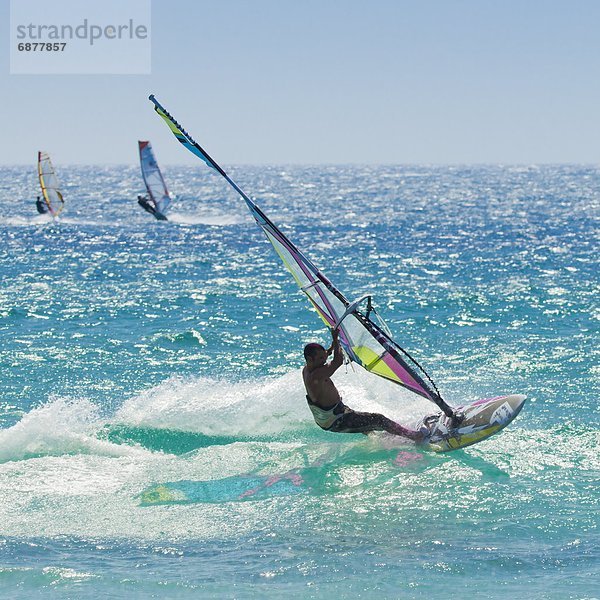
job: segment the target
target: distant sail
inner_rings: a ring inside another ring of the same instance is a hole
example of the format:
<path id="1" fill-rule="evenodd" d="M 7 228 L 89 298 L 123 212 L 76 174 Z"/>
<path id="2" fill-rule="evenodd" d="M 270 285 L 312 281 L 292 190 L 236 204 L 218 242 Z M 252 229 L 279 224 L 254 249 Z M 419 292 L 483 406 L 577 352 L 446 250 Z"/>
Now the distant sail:
<path id="1" fill-rule="evenodd" d="M 147 191 L 149 203 L 147 207 L 141 200 L 140 203 L 143 207 L 154 215 L 158 220 L 166 220 L 164 214 L 170 203 L 171 199 L 163 177 L 155 158 L 150 141 L 138 141 L 141 170 Z"/>
<path id="2" fill-rule="evenodd" d="M 49 156 L 46 152 L 39 151 L 38 154 L 38 174 L 43 196 L 37 203 L 38 212 L 49 212 L 55 217 L 59 215 L 64 207 L 64 201 L 62 193 L 59 189 L 59 185 L 57 177 Z M 44 205 L 47 209 L 43 211 Z"/>
<path id="3" fill-rule="evenodd" d="M 435 403 L 450 417 L 453 413 L 452 408 L 444 401 L 431 378 L 417 362 L 393 340 L 386 326 L 377 316 L 372 306 L 370 295 L 351 303 L 301 251 L 283 234 L 210 156 L 177 122 L 152 95 L 148 98 L 154 103 L 156 112 L 163 118 L 177 139 L 189 150 L 225 178 L 228 182 L 245 201 L 253 216 L 264 232 L 283 262 L 326 325 L 331 329 L 339 328 L 341 345 L 349 359 L 374 374 L 398 384 Z"/>

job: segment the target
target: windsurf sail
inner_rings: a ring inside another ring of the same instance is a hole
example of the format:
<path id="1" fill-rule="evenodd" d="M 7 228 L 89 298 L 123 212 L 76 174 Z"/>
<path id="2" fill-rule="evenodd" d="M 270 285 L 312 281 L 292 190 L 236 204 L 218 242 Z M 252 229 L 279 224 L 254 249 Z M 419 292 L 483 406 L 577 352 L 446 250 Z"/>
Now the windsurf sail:
<path id="1" fill-rule="evenodd" d="M 59 187 L 58 180 L 53 166 L 49 156 L 46 152 L 38 151 L 38 174 L 43 196 L 43 202 L 47 207 L 47 211 L 51 213 L 54 217 L 58 216 L 64 208 L 64 199 Z M 42 207 L 41 200 L 38 204 L 38 212 Z"/>
<path id="2" fill-rule="evenodd" d="M 182 127 L 151 94 L 149 98 L 154 104 L 155 110 L 165 121 L 176 138 L 189 150 L 222 176 L 245 201 L 252 215 L 299 286 L 326 325 L 331 329 L 338 329 L 340 342 L 347 357 L 370 372 L 404 387 L 415 393 L 432 401 L 451 417 L 454 411 L 443 399 L 433 381 L 421 366 L 402 348 L 393 340 L 389 331 L 374 309 L 369 295 L 351 303 L 329 280 L 268 218 L 212 158 Z"/>
<path id="3" fill-rule="evenodd" d="M 163 216 L 171 201 L 167 187 L 161 172 L 156 161 L 150 141 L 138 141 L 141 169 L 148 196 L 154 207 L 156 212 Z"/>

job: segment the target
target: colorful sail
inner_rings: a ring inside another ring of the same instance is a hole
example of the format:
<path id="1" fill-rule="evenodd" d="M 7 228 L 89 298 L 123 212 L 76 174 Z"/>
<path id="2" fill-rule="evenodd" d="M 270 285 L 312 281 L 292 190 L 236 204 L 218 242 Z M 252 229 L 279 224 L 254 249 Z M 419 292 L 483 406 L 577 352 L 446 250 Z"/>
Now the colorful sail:
<path id="1" fill-rule="evenodd" d="M 264 232 L 283 262 L 326 325 L 331 329 L 339 328 L 339 339 L 347 357 L 370 372 L 404 387 L 432 401 L 450 416 L 453 410 L 444 401 L 432 380 L 416 361 L 392 339 L 388 329 L 378 317 L 371 304 L 371 298 L 367 296 L 351 303 L 301 251 L 274 225 L 260 209 L 207 153 L 151 95 L 150 100 L 154 103 L 156 112 L 165 120 L 173 133 L 182 144 L 225 178 L 228 182 L 245 201 L 251 213 Z"/>
<path id="2" fill-rule="evenodd" d="M 170 204 L 171 200 L 167 187 L 154 155 L 152 147 L 149 141 L 138 141 L 141 170 L 149 198 L 156 212 L 162 216 Z"/>
<path id="3" fill-rule="evenodd" d="M 46 152 L 39 151 L 38 154 L 38 174 L 43 196 L 43 202 L 47 208 L 47 212 L 49 212 L 55 217 L 59 215 L 64 207 L 64 201 L 63 196 L 59 188 L 58 180 L 49 156 Z M 38 212 L 42 206 L 42 202 L 40 199 Z"/>

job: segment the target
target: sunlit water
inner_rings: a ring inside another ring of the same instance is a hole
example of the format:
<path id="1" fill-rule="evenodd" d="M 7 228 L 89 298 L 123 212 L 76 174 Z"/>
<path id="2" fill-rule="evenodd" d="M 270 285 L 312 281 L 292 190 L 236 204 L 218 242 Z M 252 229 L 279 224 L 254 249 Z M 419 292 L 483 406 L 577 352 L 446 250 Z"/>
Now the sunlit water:
<path id="1" fill-rule="evenodd" d="M 34 168 L 0 168 L 0 259 L 2 278 L 0 293 L 0 594 L 13 598 L 165 597 L 430 598 L 597 598 L 599 574 L 598 301 L 598 217 L 600 172 L 594 167 L 231 167 L 230 174 L 351 299 L 370 291 L 398 341 L 426 367 L 449 402 L 456 404 L 505 393 L 525 393 L 530 398 L 518 419 L 502 433 L 469 449 L 440 456 L 391 438 L 323 433 L 316 427 L 306 406 L 300 375 L 303 344 L 328 339 L 322 325 L 239 200 L 222 179 L 202 167 L 164 169 L 165 178 L 175 195 L 167 223 L 155 221 L 134 202 L 142 184 L 136 167 L 56 167 L 68 205 L 57 223 L 35 213 L 36 179 Z M 392 385 L 348 367 L 334 377 L 348 405 L 383 412 L 408 425 L 435 408 Z"/>

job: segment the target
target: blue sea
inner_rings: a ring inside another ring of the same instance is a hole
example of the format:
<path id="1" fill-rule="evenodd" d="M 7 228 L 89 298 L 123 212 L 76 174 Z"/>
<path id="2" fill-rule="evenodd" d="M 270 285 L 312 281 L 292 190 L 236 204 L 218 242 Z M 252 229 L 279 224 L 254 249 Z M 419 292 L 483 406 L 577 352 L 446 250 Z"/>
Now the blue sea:
<path id="1" fill-rule="evenodd" d="M 164 176 L 175 197 L 166 222 L 158 222 L 138 207 L 135 198 L 143 188 L 138 166 L 55 166 L 68 204 L 56 222 L 35 212 L 36 166 L 0 167 L 0 364 L 0 598 L 403 598 L 591 599 L 600 597 L 599 290 L 598 283 L 600 172 L 597 166 L 230 166 L 229 174 L 350 299 L 370 292 L 398 342 L 425 367 L 451 405 L 509 393 L 528 394 L 521 415 L 504 431 L 474 447 L 438 455 L 399 438 L 327 433 L 316 428 L 305 401 L 301 375 L 303 345 L 311 340 L 327 344 L 329 335 L 235 192 L 199 161 L 198 167 L 165 167 Z M 402 389 L 348 365 L 333 377 L 347 404 L 360 410 L 379 411 L 408 426 L 437 408 Z"/>

